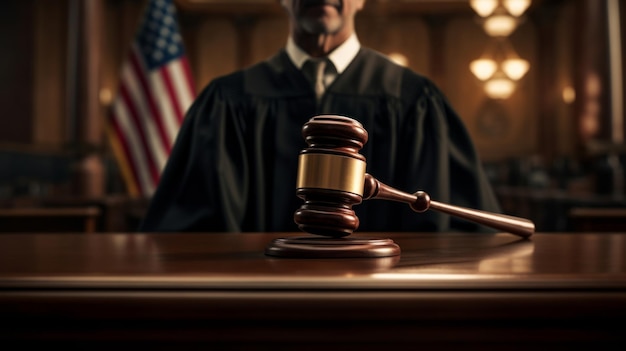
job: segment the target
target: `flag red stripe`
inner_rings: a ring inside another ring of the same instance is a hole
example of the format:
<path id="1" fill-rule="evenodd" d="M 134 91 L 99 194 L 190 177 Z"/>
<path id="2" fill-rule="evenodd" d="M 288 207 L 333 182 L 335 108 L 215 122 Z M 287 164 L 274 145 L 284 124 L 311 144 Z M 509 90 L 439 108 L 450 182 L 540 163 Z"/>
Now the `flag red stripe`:
<path id="1" fill-rule="evenodd" d="M 128 141 L 117 120 L 119 117 L 112 112 L 112 117 L 110 120 L 116 137 L 123 150 L 127 167 L 130 170 L 137 189 L 140 189 L 140 192 L 144 193 L 146 191 L 145 186 L 140 180 L 137 169 L 135 166 L 137 163 L 132 154 L 128 145 Z"/>
<path id="2" fill-rule="evenodd" d="M 145 69 L 136 54 L 133 48 L 131 56 L 131 65 L 135 72 L 145 96 L 150 112 L 155 123 L 162 143 L 165 151 L 169 154 L 171 151 L 171 144 L 172 140 L 167 136 L 164 125 L 163 118 L 160 114 L 155 102 L 155 100 L 149 85 L 146 80 Z"/>

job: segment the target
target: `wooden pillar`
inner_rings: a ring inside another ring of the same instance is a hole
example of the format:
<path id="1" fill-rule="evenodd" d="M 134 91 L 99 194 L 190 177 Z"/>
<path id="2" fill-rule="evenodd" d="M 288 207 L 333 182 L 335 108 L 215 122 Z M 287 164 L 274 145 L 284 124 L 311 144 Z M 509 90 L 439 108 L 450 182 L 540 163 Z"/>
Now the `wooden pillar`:
<path id="1" fill-rule="evenodd" d="M 557 45 L 557 30 L 556 26 L 559 7 L 559 2 L 549 2 L 544 4 L 541 10 L 532 14 L 532 19 L 537 23 L 537 62 L 541 63 L 534 68 L 537 69 L 537 91 L 538 113 L 538 139 L 540 144 L 539 151 L 548 165 L 557 155 L 557 144 L 554 139 L 559 133 L 557 125 L 558 108 L 557 103 L 561 100 L 560 92 L 557 85 L 557 68 L 558 64 Z"/>
<path id="2" fill-rule="evenodd" d="M 611 89 L 611 142 L 616 145 L 621 145 L 624 141 L 624 120 L 623 97 L 623 82 L 622 35 L 621 31 L 622 23 L 620 11 L 620 0 L 607 0 L 607 6 L 606 10 L 607 16 L 608 47 L 609 65 L 610 72 L 609 77 Z"/>
<path id="3" fill-rule="evenodd" d="M 610 131 L 611 123 L 609 67 L 607 44 L 607 31 L 606 0 L 578 0 L 576 20 L 572 23 L 574 38 L 575 78 L 575 88 L 577 95 L 575 106 L 576 120 L 578 124 L 578 132 L 581 148 L 585 148 L 590 141 L 609 142 L 611 133 Z"/>
<path id="4" fill-rule="evenodd" d="M 429 77 L 442 91 L 446 91 L 445 71 L 445 67 L 447 60 L 445 51 L 446 45 L 446 27 L 448 22 L 448 17 L 444 15 L 437 15 L 425 16 L 425 20 L 428 25 L 429 31 L 430 42 L 429 51 L 430 55 L 429 62 Z"/>
<path id="5" fill-rule="evenodd" d="M 74 172 L 73 195 L 87 197 L 96 197 L 104 195 L 105 184 L 103 163 L 101 154 L 103 145 L 102 107 L 99 100 L 102 35 L 101 26 L 103 22 L 104 8 L 102 0 L 71 0 L 70 7 L 70 32 L 75 34 L 73 39 L 70 35 L 68 55 L 71 81 L 68 93 L 70 105 L 70 133 L 77 156 Z"/>
<path id="6" fill-rule="evenodd" d="M 619 1 L 619 16 L 620 22 L 621 56 L 622 60 L 621 64 L 622 68 L 621 70 L 622 74 L 621 80 L 622 78 L 622 94 L 621 98 L 623 103 L 622 108 L 622 113 L 624 113 L 624 118 L 622 128 L 622 135 L 626 140 L 626 5 L 623 1 Z"/>
<path id="7" fill-rule="evenodd" d="M 576 83 L 577 98 L 575 106 L 581 144 L 581 148 L 589 160 L 590 168 L 595 180 L 595 191 L 600 194 L 613 195 L 623 195 L 624 189 L 624 173 L 620 158 L 621 145 L 617 145 L 613 139 L 613 113 L 611 103 L 612 88 L 610 56 L 608 16 L 608 0 L 579 0 L 578 7 L 578 19 L 574 25 L 580 29 L 577 36 L 578 40 L 575 44 L 578 61 L 576 71 Z"/>

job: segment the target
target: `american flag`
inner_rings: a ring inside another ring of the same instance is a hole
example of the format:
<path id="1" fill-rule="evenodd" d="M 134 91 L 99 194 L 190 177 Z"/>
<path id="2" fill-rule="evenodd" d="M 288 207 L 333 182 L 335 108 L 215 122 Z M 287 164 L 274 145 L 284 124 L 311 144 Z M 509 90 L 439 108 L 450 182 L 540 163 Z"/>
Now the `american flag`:
<path id="1" fill-rule="evenodd" d="M 150 196 L 154 192 L 186 111 L 195 97 L 195 90 L 191 73 L 178 26 L 175 6 L 172 0 L 150 0 L 143 15 L 142 20 L 125 61 L 122 65 L 119 90 L 111 106 L 108 128 L 111 144 L 130 194 L 137 196 Z"/>

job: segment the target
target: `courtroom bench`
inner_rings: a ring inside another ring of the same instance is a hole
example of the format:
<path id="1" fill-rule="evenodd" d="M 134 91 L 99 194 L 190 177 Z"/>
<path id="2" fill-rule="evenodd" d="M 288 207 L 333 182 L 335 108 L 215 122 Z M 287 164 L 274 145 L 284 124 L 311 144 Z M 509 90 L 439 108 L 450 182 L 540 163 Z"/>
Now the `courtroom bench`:
<path id="1" fill-rule="evenodd" d="M 30 207 L 8 208 L 0 208 L 0 233 L 54 232 L 71 232 L 92 233 L 97 230 L 97 224 L 98 220 L 101 215 L 101 211 L 98 207 L 90 206 L 84 206 L 82 207 Z"/>
<path id="2" fill-rule="evenodd" d="M 574 207 L 569 212 L 569 216 L 573 231 L 579 232 L 592 231 L 599 232 L 626 232 L 626 208 L 606 207 L 597 208 L 591 207 Z"/>

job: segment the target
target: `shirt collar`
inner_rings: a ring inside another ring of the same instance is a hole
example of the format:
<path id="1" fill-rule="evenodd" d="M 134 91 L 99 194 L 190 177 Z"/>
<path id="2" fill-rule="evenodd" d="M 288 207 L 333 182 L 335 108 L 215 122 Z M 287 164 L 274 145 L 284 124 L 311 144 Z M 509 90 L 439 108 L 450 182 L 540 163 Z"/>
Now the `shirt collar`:
<path id="1" fill-rule="evenodd" d="M 333 64 L 338 74 L 342 73 L 354 58 L 360 49 L 361 45 L 355 33 L 353 33 L 347 40 L 329 54 L 328 57 Z M 297 46 L 291 35 L 287 40 L 286 51 L 289 57 L 296 67 L 301 69 L 304 64 L 311 56 Z"/>

